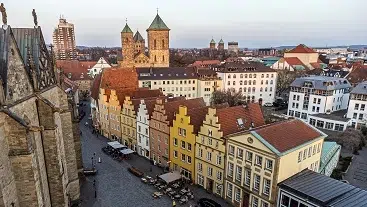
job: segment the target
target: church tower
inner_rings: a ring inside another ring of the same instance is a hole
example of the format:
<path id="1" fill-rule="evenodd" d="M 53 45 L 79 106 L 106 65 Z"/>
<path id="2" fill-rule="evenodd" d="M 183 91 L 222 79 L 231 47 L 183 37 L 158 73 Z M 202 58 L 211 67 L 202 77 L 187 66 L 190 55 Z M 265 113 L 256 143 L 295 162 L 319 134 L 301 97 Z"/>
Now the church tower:
<path id="1" fill-rule="evenodd" d="M 218 50 L 224 50 L 224 42 L 222 38 L 221 38 L 218 44 Z"/>
<path id="2" fill-rule="evenodd" d="M 161 18 L 157 12 L 157 14 L 155 18 L 148 29 L 147 28 L 148 40 L 148 45 L 150 62 L 153 68 L 154 67 L 169 67 L 169 32 L 170 30 L 166 25 Z"/>
<path id="3" fill-rule="evenodd" d="M 216 43 L 212 37 L 212 39 L 210 43 L 210 49 L 215 49 L 216 47 Z"/>
<path id="4" fill-rule="evenodd" d="M 121 32 L 122 52 L 123 60 L 121 65 L 124 67 L 132 67 L 134 64 L 134 56 L 135 46 L 133 38 L 133 33 L 127 23 L 126 24 L 122 31 Z"/>

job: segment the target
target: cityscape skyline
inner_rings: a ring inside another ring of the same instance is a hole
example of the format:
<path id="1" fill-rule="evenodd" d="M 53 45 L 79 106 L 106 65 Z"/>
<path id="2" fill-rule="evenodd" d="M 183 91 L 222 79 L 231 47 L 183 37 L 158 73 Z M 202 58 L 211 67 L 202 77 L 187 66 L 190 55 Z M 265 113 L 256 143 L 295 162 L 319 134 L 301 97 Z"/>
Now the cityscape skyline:
<path id="1" fill-rule="evenodd" d="M 316 1 L 300 2 L 292 5 L 290 0 L 281 0 L 274 2 L 268 2 L 264 0 L 256 1 L 251 0 L 244 2 L 234 0 L 215 4 L 207 0 L 196 2 L 190 0 L 183 2 L 168 2 L 162 1 L 146 2 L 138 0 L 132 4 L 125 1 L 106 0 L 103 4 L 96 1 L 88 1 L 84 0 L 76 1 L 66 0 L 62 2 L 54 0 L 49 1 L 43 0 L 32 0 L 22 3 L 21 9 L 15 1 L 4 2 L 8 15 L 8 24 L 14 27 L 32 26 L 31 10 L 35 9 L 47 43 L 52 42 L 52 31 L 57 25 L 59 16 L 63 15 L 67 21 L 75 25 L 76 44 L 82 46 L 116 47 L 121 45 L 120 38 L 120 33 L 124 26 L 126 17 L 134 34 L 138 29 L 146 39 L 145 31 L 153 20 L 159 6 L 159 14 L 171 30 L 171 48 L 207 48 L 212 36 L 217 43 L 222 37 L 226 44 L 230 41 L 238 41 L 241 48 L 273 47 L 303 43 L 312 47 L 319 46 L 363 44 L 367 39 L 364 35 L 367 31 L 367 27 L 363 27 L 363 20 L 366 16 L 363 11 L 367 3 L 360 0 L 355 0 L 353 4 L 339 0 L 335 1 L 327 0 L 320 2 Z M 29 22 L 25 26 L 24 22 Z"/>

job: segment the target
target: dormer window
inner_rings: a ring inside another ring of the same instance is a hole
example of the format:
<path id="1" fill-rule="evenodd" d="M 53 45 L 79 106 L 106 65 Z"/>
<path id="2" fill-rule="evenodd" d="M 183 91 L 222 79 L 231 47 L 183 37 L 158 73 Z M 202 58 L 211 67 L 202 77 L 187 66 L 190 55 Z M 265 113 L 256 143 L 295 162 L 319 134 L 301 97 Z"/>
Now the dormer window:
<path id="1" fill-rule="evenodd" d="M 238 118 L 237 121 L 238 126 L 241 128 L 245 127 L 244 126 L 244 123 L 242 118 Z"/>

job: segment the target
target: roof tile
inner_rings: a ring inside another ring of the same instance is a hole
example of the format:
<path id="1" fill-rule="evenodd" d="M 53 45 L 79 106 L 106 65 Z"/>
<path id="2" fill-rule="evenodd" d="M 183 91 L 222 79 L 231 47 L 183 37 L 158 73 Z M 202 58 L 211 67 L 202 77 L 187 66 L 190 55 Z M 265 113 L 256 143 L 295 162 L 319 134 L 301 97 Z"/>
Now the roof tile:
<path id="1" fill-rule="evenodd" d="M 317 53 L 317 52 L 303 44 L 301 44 L 297 46 L 291 50 L 286 53 Z"/>

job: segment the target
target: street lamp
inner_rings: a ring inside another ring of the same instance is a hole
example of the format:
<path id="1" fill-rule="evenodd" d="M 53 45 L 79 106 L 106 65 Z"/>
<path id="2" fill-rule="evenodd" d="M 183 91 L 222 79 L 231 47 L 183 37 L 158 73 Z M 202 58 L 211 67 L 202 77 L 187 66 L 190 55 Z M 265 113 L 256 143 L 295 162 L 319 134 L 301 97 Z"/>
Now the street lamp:
<path id="1" fill-rule="evenodd" d="M 93 160 L 94 162 L 94 157 L 91 157 L 92 163 L 92 168 L 94 167 L 94 163 Z"/>

